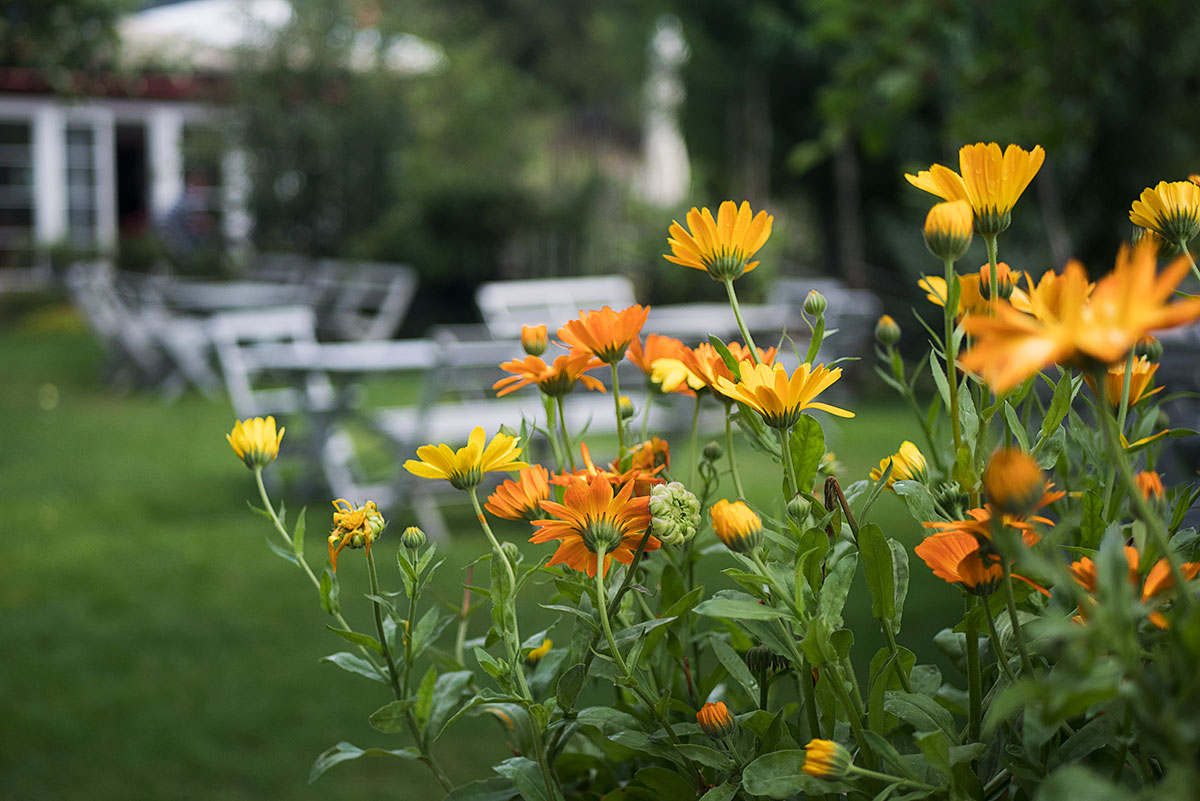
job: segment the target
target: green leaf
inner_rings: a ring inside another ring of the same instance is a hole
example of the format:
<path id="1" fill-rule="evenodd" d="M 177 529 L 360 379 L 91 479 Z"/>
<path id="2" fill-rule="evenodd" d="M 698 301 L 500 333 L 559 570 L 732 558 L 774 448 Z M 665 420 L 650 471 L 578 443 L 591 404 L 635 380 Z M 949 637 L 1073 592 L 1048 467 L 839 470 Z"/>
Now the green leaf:
<path id="1" fill-rule="evenodd" d="M 806 754 L 802 748 L 778 751 L 761 756 L 746 767 L 742 775 L 743 787 L 748 794 L 755 796 L 764 796 L 774 799 L 784 799 L 802 793 L 806 796 L 814 797 L 847 792 L 852 788 L 841 782 L 817 779 L 802 772 Z"/>
<path id="2" fill-rule="evenodd" d="M 330 615 L 337 615 L 340 611 L 340 586 L 336 575 L 327 564 L 322 574 L 320 581 L 320 596 L 322 609 Z"/>
<path id="3" fill-rule="evenodd" d="M 394 701 L 378 709 L 369 716 L 371 726 L 384 733 L 391 734 L 398 733 L 406 728 L 407 713 L 412 709 L 413 703 L 411 699 Z"/>
<path id="4" fill-rule="evenodd" d="M 1029 452 L 1029 444 L 1027 435 L 1024 426 L 1021 422 L 1016 412 L 1006 399 L 1003 404 L 1002 409 L 1005 419 L 1008 424 L 1010 432 L 1015 436 L 1022 450 Z"/>
<path id="5" fill-rule="evenodd" d="M 900 480 L 893 482 L 893 488 L 896 494 L 903 498 L 911 516 L 919 522 L 924 522 L 937 520 L 941 517 L 937 514 L 934 498 L 925 485 L 920 482 L 912 480 Z"/>
<path id="6" fill-rule="evenodd" d="M 325 772 L 334 766 L 343 762 L 360 758 L 364 756 L 387 756 L 410 760 L 414 760 L 420 757 L 420 752 L 413 748 L 408 748 L 393 750 L 387 750 L 375 748 L 369 749 L 361 749 L 347 742 L 341 742 L 322 753 L 315 761 L 310 770 L 308 779 L 309 783 L 313 783 Z"/>
<path id="7" fill-rule="evenodd" d="M 433 693 L 437 678 L 437 669 L 431 666 L 423 678 L 418 688 L 415 713 L 419 723 L 423 729 L 428 718 L 432 703 Z"/>
<path id="8" fill-rule="evenodd" d="M 721 339 L 715 336 L 710 334 L 708 338 L 709 342 L 721 357 L 726 366 L 731 372 L 736 380 L 740 380 L 740 367 L 737 360 L 733 356 L 725 342 Z"/>
<path id="9" fill-rule="evenodd" d="M 867 586 L 872 597 L 872 615 L 889 626 L 895 615 L 895 580 L 891 549 L 881 529 L 876 524 L 866 524 L 859 530 L 858 547 L 862 559 Z"/>
<path id="10" fill-rule="evenodd" d="M 706 766 L 722 770 L 727 769 L 733 766 L 733 760 L 727 752 L 717 750 L 711 747 L 692 744 L 681 743 L 676 746 L 680 753 L 692 760 Z"/>
<path id="11" fill-rule="evenodd" d="M 944 733 L 939 730 L 924 732 L 918 732 L 914 734 L 914 738 L 925 757 L 928 764 L 936 770 L 949 778 L 951 771 L 949 748 L 949 744 Z"/>
<path id="12" fill-rule="evenodd" d="M 713 787 L 701 797 L 700 801 L 732 801 L 737 794 L 740 786 L 738 782 L 734 779 L 730 779 L 726 783 Z"/>
<path id="13" fill-rule="evenodd" d="M 563 673 L 556 684 L 556 697 L 558 705 L 561 710 L 567 711 L 571 709 L 577 699 L 585 681 L 586 671 L 583 664 L 574 664 Z"/>
<path id="14" fill-rule="evenodd" d="M 475 781 L 458 787 L 444 797 L 443 801 L 510 801 L 518 795 L 518 791 L 510 780 L 501 776 L 495 776 Z"/>
<path id="15" fill-rule="evenodd" d="M 1082 517 L 1080 523 L 1080 540 L 1079 545 L 1086 548 L 1094 549 L 1098 547 L 1106 526 L 1103 515 L 1103 499 L 1093 490 L 1089 489 L 1084 492 L 1082 499 Z"/>
<path id="16" fill-rule="evenodd" d="M 299 514 L 292 534 L 293 550 L 294 554 L 298 561 L 303 559 L 304 540 L 306 525 L 306 516 L 305 518 L 306 507 L 303 507 Z"/>
<path id="17" fill-rule="evenodd" d="M 754 678 L 742 657 L 738 655 L 731 645 L 724 640 L 717 637 L 710 637 L 709 641 L 717 658 L 732 678 L 738 682 L 754 699 L 759 695 L 758 683 Z"/>
<path id="18" fill-rule="evenodd" d="M 710 617 L 751 620 L 769 620 L 786 617 L 787 613 L 780 609 L 762 604 L 746 596 L 747 600 L 727 597 L 714 597 L 697 605 L 694 610 L 696 613 Z"/>
<path id="19" fill-rule="evenodd" d="M 857 556 L 853 554 L 845 554 L 829 572 L 821 588 L 818 600 L 817 614 L 833 628 L 840 627 L 843 619 L 842 612 L 852 585 L 857 567 Z"/>
<path id="20" fill-rule="evenodd" d="M 1085 767 L 1078 765 L 1069 765 L 1057 770 L 1039 784 L 1034 795 L 1034 801 L 1059 801 L 1063 799 L 1087 799 L 1087 801 L 1129 801 L 1134 797 L 1129 791 L 1120 786 L 1116 785 Z"/>
<path id="21" fill-rule="evenodd" d="M 894 539 L 888 539 L 887 543 L 892 553 L 894 599 L 893 603 L 894 613 L 892 620 L 893 634 L 898 634 L 901 629 L 902 620 L 909 584 L 909 568 L 908 553 L 903 544 Z"/>
<path id="22" fill-rule="evenodd" d="M 493 766 L 495 771 L 511 781 L 524 801 L 548 801 L 542 776 L 536 762 L 523 757 L 513 757 Z"/>
<path id="23" fill-rule="evenodd" d="M 468 670 L 444 673 L 437 677 L 432 694 L 432 702 L 424 732 L 427 744 L 432 746 L 452 718 L 463 711 L 465 697 L 471 693 L 469 686 L 473 678 L 473 673 Z"/>
<path id="24" fill-rule="evenodd" d="M 485 650 L 479 646 L 475 646 L 474 650 L 474 654 L 479 664 L 491 677 L 499 679 L 505 677 L 509 672 L 507 665 L 494 657 Z"/>
<path id="25" fill-rule="evenodd" d="M 635 775 L 636 781 L 653 792 L 655 798 L 659 801 L 695 801 L 695 787 L 676 771 L 658 766 L 651 766 L 639 770 Z"/>
<path id="26" fill-rule="evenodd" d="M 931 374 L 943 403 L 944 407 L 948 413 L 951 408 L 949 388 L 945 370 L 937 357 L 931 357 L 929 362 Z"/>
<path id="27" fill-rule="evenodd" d="M 320 661 L 329 662 L 349 672 L 358 674 L 382 683 L 388 683 L 389 678 L 368 661 L 354 654 L 347 652 L 339 652 L 328 656 L 322 657 Z"/>
<path id="28" fill-rule="evenodd" d="M 299 566 L 299 562 L 294 552 L 286 549 L 277 543 L 271 535 L 269 530 L 265 535 L 265 541 L 270 550 L 285 560 L 295 565 Z"/>
<path id="29" fill-rule="evenodd" d="M 812 488 L 819 466 L 825 452 L 825 437 L 820 423 L 811 415 L 800 415 L 800 419 L 792 428 L 789 446 L 798 487 Z"/>
<path id="30" fill-rule="evenodd" d="M 913 726 L 914 730 L 918 732 L 930 731 L 938 729 L 945 733 L 952 744 L 957 744 L 957 736 L 953 716 L 934 700 L 920 694 L 895 691 L 889 691 L 885 694 L 884 707 L 886 712 L 893 714 Z"/>
<path id="31" fill-rule="evenodd" d="M 1074 383 L 1070 372 L 1064 372 L 1056 386 L 1053 396 L 1042 423 L 1037 440 L 1033 448 L 1032 453 L 1035 457 L 1039 456 L 1042 450 L 1069 412 L 1074 395 L 1080 384 Z"/>
<path id="32" fill-rule="evenodd" d="M 357 632 L 337 628 L 326 624 L 326 628 L 351 643 L 370 650 L 382 655 L 383 651 L 382 645 L 372 636 Z"/>

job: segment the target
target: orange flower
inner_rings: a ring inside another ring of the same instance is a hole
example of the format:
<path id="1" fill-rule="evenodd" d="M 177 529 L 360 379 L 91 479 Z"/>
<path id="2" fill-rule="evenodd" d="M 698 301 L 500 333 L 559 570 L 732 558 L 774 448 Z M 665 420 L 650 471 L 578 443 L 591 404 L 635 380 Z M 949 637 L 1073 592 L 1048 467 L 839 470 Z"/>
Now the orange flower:
<path id="1" fill-rule="evenodd" d="M 714 280 L 731 281 L 754 269 L 759 263 L 748 261 L 766 242 L 770 235 L 773 217 L 762 210 L 755 216 L 748 202 L 743 201 L 739 208 L 733 201 L 724 201 L 720 206 L 715 220 L 708 208 L 700 209 L 693 207 L 685 218 L 691 233 L 674 220 L 670 226 L 668 243 L 672 250 L 672 255 L 664 255 L 665 259 L 676 264 L 707 271 Z"/>
<path id="2" fill-rule="evenodd" d="M 1135 484 L 1144 499 L 1149 500 L 1151 495 L 1160 500 L 1164 497 L 1164 486 L 1161 476 L 1155 471 L 1141 471 L 1134 477 Z"/>
<path id="3" fill-rule="evenodd" d="M 840 417 L 855 417 L 852 412 L 815 400 L 819 394 L 841 378 L 841 367 L 830 370 L 821 365 L 815 366 L 802 362 L 790 378 L 782 365 L 755 364 L 747 360 L 739 363 L 740 380 L 735 383 L 723 377 L 717 377 L 714 388 L 717 392 L 754 409 L 761 414 L 768 426 L 784 430 L 795 423 L 805 409 L 818 409 Z"/>
<path id="4" fill-rule="evenodd" d="M 1140 338 L 1154 330 L 1176 326 L 1200 317 L 1200 297 L 1176 303 L 1166 302 L 1189 269 L 1186 258 L 1177 259 L 1159 275 L 1153 247 L 1143 244 L 1132 248 L 1122 246 L 1114 270 L 1097 283 L 1089 298 L 1086 271 L 1077 261 L 1067 264 L 1060 285 L 1045 298 L 1032 299 L 1033 316 L 1020 312 L 1010 304 L 998 303 L 993 307 L 995 316 L 967 315 L 962 324 L 967 333 L 977 338 L 975 346 L 960 359 L 963 368 L 980 374 L 996 392 L 1004 392 L 1053 363 L 1067 364 L 1087 358 L 1108 365 L 1123 357 Z"/>
<path id="5" fill-rule="evenodd" d="M 1132 372 L 1130 373 L 1129 406 L 1132 407 L 1142 400 L 1163 390 L 1162 386 L 1150 389 L 1159 365 L 1142 356 L 1134 360 Z M 1126 362 L 1119 362 L 1109 367 L 1105 379 L 1104 394 L 1109 404 L 1115 408 L 1120 406 L 1124 383 Z M 1094 393 L 1098 394 L 1095 379 L 1089 374 L 1085 374 L 1084 378 Z"/>
<path id="6" fill-rule="evenodd" d="M 696 716 L 698 724 L 703 732 L 710 737 L 716 739 L 722 739 L 732 734 L 736 727 L 735 723 L 726 706 L 722 701 L 714 703 L 705 703 Z"/>
<path id="7" fill-rule="evenodd" d="M 540 357 L 546 350 L 548 346 L 548 331 L 545 323 L 533 326 L 523 325 L 521 329 L 521 339 L 523 350 L 529 355 Z"/>
<path id="8" fill-rule="evenodd" d="M 1130 219 L 1135 225 L 1153 232 L 1173 245 L 1183 246 L 1200 232 L 1200 188 L 1194 182 L 1184 181 L 1169 182 L 1161 181 L 1154 188 L 1145 188 L 1138 200 L 1133 202 L 1129 215 Z"/>
<path id="9" fill-rule="evenodd" d="M 992 553 L 982 553 L 979 540 L 971 534 L 961 531 L 947 531 L 930 535 L 914 547 L 914 551 L 932 570 L 934 575 L 950 583 L 960 584 L 969 593 L 985 597 L 995 591 L 1003 576 L 1003 570 L 999 555 Z M 1023 576 L 1013 574 L 1014 578 L 1021 580 L 1048 596 L 1049 592 Z"/>
<path id="10" fill-rule="evenodd" d="M 541 503 L 544 511 L 558 518 L 532 521 L 540 529 L 529 541 L 539 544 L 558 539 L 560 544 L 548 565 L 563 564 L 594 577 L 598 566 L 598 552 L 603 551 L 604 557 L 601 573 L 605 576 L 613 558 L 624 564 L 629 564 L 651 521 L 647 497 L 632 498 L 633 484 L 628 482 L 614 495 L 612 485 L 602 477 L 596 476 L 589 479 L 577 479 L 567 487 L 562 503 L 547 501 Z M 648 551 L 659 549 L 660 542 L 651 535 L 644 548 Z"/>
<path id="11" fill-rule="evenodd" d="M 568 354 L 558 356 L 550 367 L 539 357 L 531 355 L 522 360 L 517 359 L 501 364 L 500 368 L 515 375 L 500 379 L 492 386 L 498 398 L 530 384 L 537 384 L 541 391 L 550 397 L 559 397 L 570 392 L 578 381 L 591 390 L 605 391 L 603 384 L 595 377 L 584 375 L 586 371 L 600 367 L 603 363 L 585 351 L 573 350 Z"/>
<path id="12" fill-rule="evenodd" d="M 573 348 L 589 352 L 606 364 L 615 364 L 623 358 L 627 349 L 640 332 L 647 318 L 649 311 L 649 306 L 633 305 L 617 313 L 608 305 L 599 310 L 581 311 L 579 319 L 569 321 L 558 330 L 558 337 Z"/>
<path id="13" fill-rule="evenodd" d="M 595 477 L 602 477 L 612 485 L 619 486 L 629 483 L 634 483 L 634 494 L 638 497 L 648 494 L 651 486 L 664 483 L 666 481 L 656 475 L 666 468 L 665 462 L 651 467 L 644 466 L 640 463 L 634 463 L 628 471 L 618 472 L 615 464 L 609 464 L 607 468 L 598 468 L 593 461 L 586 443 L 580 443 L 580 450 L 585 466 L 573 472 L 565 472 L 552 475 L 549 480 L 551 484 L 558 486 L 568 486 L 579 478 L 590 480 Z"/>
<path id="14" fill-rule="evenodd" d="M 505 479 L 488 498 L 485 507 L 489 512 L 498 517 L 511 520 L 531 520 L 541 517 L 540 503 L 550 498 L 550 489 L 548 481 L 548 470 L 539 464 L 520 470 L 517 480 Z"/>
<path id="15" fill-rule="evenodd" d="M 640 338 L 635 337 L 630 343 L 627 355 L 630 361 L 648 376 L 652 373 L 654 364 L 657 360 L 665 358 L 680 359 L 681 355 L 688 348 L 679 340 L 672 337 L 656 334 L 648 334 L 644 347 Z"/>
<path id="16" fill-rule="evenodd" d="M 680 358 L 687 370 L 701 379 L 708 388 L 715 389 L 716 380 L 720 377 L 732 382 L 735 378 L 718 351 L 710 343 L 702 343 L 694 348 L 685 350 Z M 726 347 L 737 363 L 751 359 L 749 348 L 738 341 L 727 343 Z M 766 350 L 755 347 L 761 364 L 772 364 L 776 355 L 776 348 L 772 347 Z"/>
<path id="17" fill-rule="evenodd" d="M 1150 603 L 1157 597 L 1172 589 L 1173 582 L 1168 561 L 1164 558 L 1159 560 L 1150 570 L 1144 582 L 1140 582 L 1139 567 L 1141 554 L 1135 547 L 1125 546 L 1124 553 L 1128 566 L 1128 578 L 1130 585 L 1136 589 L 1140 583 L 1142 587 L 1141 598 L 1143 603 Z M 1068 569 L 1077 583 L 1094 596 L 1097 586 L 1097 574 L 1096 567 L 1092 559 L 1085 557 L 1068 565 Z M 1200 574 L 1200 563 L 1184 563 L 1180 568 L 1185 581 L 1190 581 Z M 1157 628 L 1166 628 L 1169 621 L 1156 609 L 1149 613 L 1148 618 Z M 1091 608 L 1097 603 L 1093 597 L 1089 603 L 1081 604 L 1076 620 L 1081 622 L 1087 619 Z"/>
<path id="18" fill-rule="evenodd" d="M 1041 146 L 1035 146 L 1030 152 L 1012 143 L 1002 153 L 998 143 L 980 143 L 962 146 L 959 153 L 961 175 L 940 164 L 933 164 L 929 171 L 921 171 L 916 175 L 906 174 L 905 178 L 914 186 L 949 201 L 964 200 L 970 203 L 975 215 L 975 229 L 983 235 L 996 235 L 1008 227 L 1011 210 L 1044 161 L 1045 154 Z"/>
<path id="19" fill-rule="evenodd" d="M 980 276 L 976 274 L 959 275 L 960 295 L 956 315 L 960 317 L 969 312 L 986 312 L 989 306 L 980 291 Z M 925 291 L 927 299 L 934 304 L 944 307 L 948 296 L 948 290 L 945 278 L 940 276 L 924 276 L 918 282 L 918 287 Z"/>
<path id="20" fill-rule="evenodd" d="M 634 447 L 630 452 L 632 468 L 650 471 L 660 469 L 669 470 L 670 464 L 670 456 L 669 443 L 657 436 L 643 442 Z"/>
<path id="21" fill-rule="evenodd" d="M 1006 513 L 1021 516 L 1030 512 L 1044 495 L 1045 479 L 1041 468 L 1029 453 L 1019 448 L 999 448 L 991 455 L 983 479 L 986 496 L 995 507 Z"/>
<path id="22" fill-rule="evenodd" d="M 990 503 L 983 506 L 967 510 L 968 519 L 962 520 L 923 522 L 923 527 L 935 529 L 940 532 L 956 532 L 968 534 L 980 541 L 991 541 L 993 533 L 993 520 L 996 516 L 996 511 Z M 1062 491 L 1053 491 L 1053 483 L 1047 481 L 1041 498 L 1033 505 L 1029 515 L 1024 517 L 1007 514 L 1000 514 L 1000 525 L 1020 531 L 1025 545 L 1033 545 L 1039 541 L 1040 536 L 1033 528 L 1032 523 L 1039 523 L 1053 527 L 1053 521 L 1043 516 L 1033 515 L 1033 512 L 1063 497 L 1066 493 Z"/>

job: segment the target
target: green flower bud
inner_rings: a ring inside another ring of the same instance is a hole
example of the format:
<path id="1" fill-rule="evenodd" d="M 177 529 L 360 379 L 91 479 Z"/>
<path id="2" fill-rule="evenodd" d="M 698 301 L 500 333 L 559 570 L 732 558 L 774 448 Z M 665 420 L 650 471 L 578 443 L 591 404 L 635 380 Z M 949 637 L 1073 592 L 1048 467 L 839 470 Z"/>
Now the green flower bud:
<path id="1" fill-rule="evenodd" d="M 695 495 L 679 482 L 672 482 L 655 486 L 651 489 L 649 508 L 652 518 L 651 533 L 664 544 L 673 545 L 686 543 L 694 537 L 700 525 L 700 504 Z"/>
<path id="2" fill-rule="evenodd" d="M 400 539 L 402 546 L 414 551 L 424 546 L 427 540 L 426 534 L 419 527 L 410 525 L 402 533 Z"/>
<path id="3" fill-rule="evenodd" d="M 723 449 L 721 445 L 715 441 L 711 441 L 704 446 L 702 453 L 704 459 L 711 462 L 717 462 L 723 455 Z"/>
<path id="4" fill-rule="evenodd" d="M 803 307 L 804 312 L 814 317 L 822 315 L 826 310 L 828 306 L 828 301 L 821 293 L 815 290 L 810 290 L 804 302 Z"/>
<path id="5" fill-rule="evenodd" d="M 898 343 L 901 337 L 901 329 L 891 316 L 885 314 L 879 318 L 875 330 L 875 336 L 877 341 L 882 345 L 886 347 L 893 347 Z"/>

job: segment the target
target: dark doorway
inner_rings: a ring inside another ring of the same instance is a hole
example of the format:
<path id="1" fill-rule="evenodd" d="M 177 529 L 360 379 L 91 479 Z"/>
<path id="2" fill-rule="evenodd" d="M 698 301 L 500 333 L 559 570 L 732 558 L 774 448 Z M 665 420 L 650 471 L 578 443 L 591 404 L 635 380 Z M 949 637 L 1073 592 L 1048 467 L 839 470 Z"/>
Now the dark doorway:
<path id="1" fill-rule="evenodd" d="M 149 221 L 146 127 L 142 122 L 117 124 L 115 137 L 117 216 L 118 231 L 122 237 L 136 236 L 146 231 Z"/>

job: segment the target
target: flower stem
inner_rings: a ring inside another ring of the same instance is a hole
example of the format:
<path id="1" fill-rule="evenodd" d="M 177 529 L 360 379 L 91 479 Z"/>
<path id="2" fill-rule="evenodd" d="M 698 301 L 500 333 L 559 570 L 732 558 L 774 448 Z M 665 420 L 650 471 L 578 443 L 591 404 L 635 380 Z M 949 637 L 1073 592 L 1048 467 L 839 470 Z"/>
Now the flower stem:
<path id="1" fill-rule="evenodd" d="M 999 634 L 995 626 L 994 620 L 987 610 L 985 601 L 984 617 L 988 625 L 989 637 L 996 655 L 997 662 L 1011 683 L 1015 683 L 1018 679 L 1008 663 L 1008 659 L 1005 653 L 1000 640 Z"/>
<path id="2" fill-rule="evenodd" d="M 1021 659 L 1022 669 L 1027 673 L 1033 673 L 1033 666 L 1024 639 L 1017 612 L 1014 595 L 1010 561 L 1006 558 L 1002 560 L 1003 582 L 1006 605 L 1014 637 Z"/>
<path id="3" fill-rule="evenodd" d="M 1200 281 L 1200 269 L 1198 269 L 1197 264 L 1187 245 L 1187 241 L 1183 240 L 1178 243 L 1178 247 L 1187 257 L 1192 270 L 1193 275 Z"/>
<path id="4" fill-rule="evenodd" d="M 1132 348 L 1126 358 L 1125 368 L 1122 385 L 1122 391 L 1117 420 L 1117 429 L 1120 434 L 1124 433 L 1128 410 L 1132 371 L 1135 359 L 1135 354 Z M 1116 470 L 1115 466 L 1110 464 L 1107 473 L 1103 500 L 1101 508 L 1107 510 L 1107 519 L 1115 518 L 1115 510 L 1108 508 L 1113 489 Z M 1099 402 L 1107 402 L 1106 384 L 1098 384 L 1099 394 L 1105 395 L 1105 400 Z"/>
<path id="5" fill-rule="evenodd" d="M 784 428 L 776 429 L 780 443 L 781 449 L 781 459 L 784 465 L 785 473 L 789 491 L 788 497 L 785 498 L 785 503 L 791 500 L 796 495 L 799 490 L 793 462 L 791 458 L 790 447 L 790 427 Z"/>
<path id="6" fill-rule="evenodd" d="M 562 395 L 557 395 L 556 400 L 560 430 L 563 447 L 567 454 L 567 460 L 573 472 L 576 468 L 573 453 L 573 449 L 571 444 L 566 425 L 564 405 L 564 400 Z"/>
<path id="7" fill-rule="evenodd" d="M 921 782 L 891 775 L 859 767 L 853 764 L 849 766 L 849 773 L 875 779 L 883 782 L 886 784 L 898 784 L 928 791 L 937 791 L 943 789 Z"/>
<path id="8" fill-rule="evenodd" d="M 626 453 L 626 449 L 624 437 L 624 421 L 622 417 L 620 403 L 620 395 L 617 362 L 610 363 L 612 379 L 612 389 L 614 404 L 614 409 L 616 420 L 618 444 L 618 457 L 617 464 L 618 470 L 623 469 L 623 464 Z"/>
<path id="9" fill-rule="evenodd" d="M 987 248 L 990 272 L 990 293 L 993 298 L 997 297 L 998 274 L 997 241 L 997 234 L 982 234 Z M 995 303 L 989 303 L 990 314 L 993 316 L 997 315 Z"/>
<path id="10" fill-rule="evenodd" d="M 968 737 L 970 742 L 979 742 L 982 712 L 982 688 L 978 638 L 973 616 L 976 605 L 974 596 L 964 594 L 965 618 L 966 623 L 965 640 L 967 663 L 969 706 L 968 713 Z"/>
<path id="11" fill-rule="evenodd" d="M 957 279 L 954 269 L 954 260 L 946 259 L 944 263 L 947 298 L 944 305 L 945 366 L 948 385 L 950 407 L 948 411 L 950 417 L 954 448 L 951 461 L 952 465 L 957 463 L 958 453 L 961 446 L 961 433 L 958 408 L 958 385 L 956 364 L 957 360 L 957 345 L 955 339 L 955 329 L 958 308 L 951 308 L 949 297 L 953 294 L 951 288 Z M 996 286 L 995 266 L 993 262 L 992 288 Z"/>
<path id="12" fill-rule="evenodd" d="M 701 395 L 697 393 L 691 420 L 690 437 L 689 472 L 689 477 L 688 486 L 694 486 L 699 453 L 698 442 L 698 420 L 700 409 Z"/>
<path id="13" fill-rule="evenodd" d="M 395 696 L 398 700 L 402 700 L 407 694 L 407 687 L 402 691 L 397 671 L 388 640 L 384 629 L 382 612 L 380 603 L 376 600 L 372 600 L 372 609 L 377 633 L 387 667 L 391 686 Z M 377 598 L 381 596 L 375 561 L 373 553 L 368 549 L 366 557 L 368 565 L 369 580 L 372 594 Z M 405 638 L 406 646 L 406 666 L 405 673 L 407 678 L 409 664 L 411 660 L 411 652 L 409 644 L 411 640 L 411 630 L 406 632 Z M 416 592 L 415 587 L 410 602 L 410 615 L 408 626 L 412 626 L 411 618 L 415 607 Z"/>
<path id="14" fill-rule="evenodd" d="M 728 298 L 736 320 L 752 359 L 753 363 L 757 365 L 760 361 L 757 349 L 747 326 L 744 321 L 734 287 L 732 279 L 724 279 L 723 282 L 727 291 Z"/>
<path id="15" fill-rule="evenodd" d="M 726 449 L 729 461 L 732 480 L 739 500 L 745 501 L 745 494 L 740 477 L 737 462 L 734 451 L 732 433 L 732 421 L 730 413 L 732 404 L 726 401 L 725 406 L 725 431 Z M 693 451 L 695 447 L 695 443 L 693 443 Z"/>

